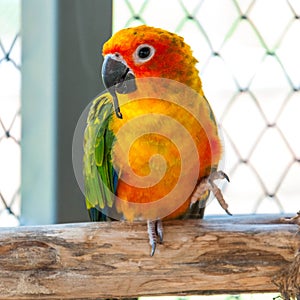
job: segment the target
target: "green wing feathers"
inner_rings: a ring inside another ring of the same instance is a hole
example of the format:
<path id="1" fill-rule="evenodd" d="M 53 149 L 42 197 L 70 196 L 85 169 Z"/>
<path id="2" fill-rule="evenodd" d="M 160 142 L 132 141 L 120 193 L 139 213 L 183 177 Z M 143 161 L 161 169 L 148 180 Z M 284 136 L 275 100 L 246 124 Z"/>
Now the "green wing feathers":
<path id="1" fill-rule="evenodd" d="M 111 160 L 111 151 L 114 140 L 114 134 L 109 128 L 109 124 L 113 111 L 113 106 L 108 94 L 104 94 L 95 99 L 91 107 L 88 118 L 87 125 L 84 136 L 84 156 L 83 160 L 84 166 L 83 170 L 85 183 L 86 208 L 89 210 L 92 221 L 98 221 L 99 217 L 99 214 L 95 214 L 95 209 L 105 211 L 105 208 L 112 208 L 114 201 L 114 194 L 116 187 L 115 172 Z"/>

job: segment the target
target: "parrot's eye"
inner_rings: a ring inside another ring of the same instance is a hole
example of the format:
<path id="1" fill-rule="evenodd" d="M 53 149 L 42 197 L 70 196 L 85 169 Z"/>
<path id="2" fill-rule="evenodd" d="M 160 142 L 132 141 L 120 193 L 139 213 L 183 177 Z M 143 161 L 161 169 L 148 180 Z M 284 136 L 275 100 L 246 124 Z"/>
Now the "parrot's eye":
<path id="1" fill-rule="evenodd" d="M 150 47 L 145 46 L 145 47 L 140 48 L 138 52 L 138 54 L 139 58 L 144 59 L 148 57 L 150 55 L 151 51 Z"/>
<path id="2" fill-rule="evenodd" d="M 143 44 L 138 46 L 133 56 L 136 63 L 140 64 L 145 62 L 151 59 L 153 56 L 155 52 L 155 50 L 152 46 L 145 44 Z"/>

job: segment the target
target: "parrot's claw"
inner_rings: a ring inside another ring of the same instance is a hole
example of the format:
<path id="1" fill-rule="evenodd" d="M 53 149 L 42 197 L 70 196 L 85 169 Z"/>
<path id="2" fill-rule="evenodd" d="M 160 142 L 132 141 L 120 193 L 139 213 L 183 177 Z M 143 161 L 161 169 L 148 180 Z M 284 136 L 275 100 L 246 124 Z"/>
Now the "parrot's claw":
<path id="1" fill-rule="evenodd" d="M 159 237 L 159 241 L 157 242 L 162 243 L 163 241 L 163 230 L 162 221 L 160 220 L 156 220 L 154 221 L 147 221 L 148 233 L 149 237 L 149 241 L 151 248 L 151 254 L 149 255 L 153 256 L 155 252 L 156 248 L 157 241 L 157 237 Z"/>
<path id="2" fill-rule="evenodd" d="M 191 205 L 193 204 L 200 199 L 203 194 L 208 191 L 208 190 L 212 192 L 218 201 L 221 206 L 225 211 L 228 215 L 233 215 L 229 212 L 228 207 L 228 205 L 223 197 L 221 190 L 220 190 L 214 182 L 215 180 L 222 179 L 226 179 L 229 183 L 230 181 L 228 175 L 222 171 L 215 171 L 210 174 L 210 176 L 203 178 L 198 185 L 193 194 L 191 200 Z"/>
<path id="3" fill-rule="evenodd" d="M 156 224 L 158 226 L 156 227 L 158 238 L 159 236 L 159 243 L 161 244 L 163 241 L 163 228 L 162 221 L 160 220 L 158 220 Z"/>

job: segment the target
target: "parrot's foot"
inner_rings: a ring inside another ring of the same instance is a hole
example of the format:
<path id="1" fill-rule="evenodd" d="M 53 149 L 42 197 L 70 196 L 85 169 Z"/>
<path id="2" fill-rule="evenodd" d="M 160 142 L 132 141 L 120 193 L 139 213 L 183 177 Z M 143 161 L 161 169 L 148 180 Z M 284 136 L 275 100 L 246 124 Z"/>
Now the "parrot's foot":
<path id="1" fill-rule="evenodd" d="M 160 220 L 157 220 L 153 221 L 147 221 L 148 233 L 149 237 L 149 241 L 151 248 L 151 256 L 153 256 L 155 252 L 157 241 L 157 237 L 159 238 L 158 242 L 161 243 L 163 242 L 163 230 L 162 221 Z"/>
<path id="2" fill-rule="evenodd" d="M 297 215 L 293 217 L 289 218 L 281 218 L 280 221 L 284 223 L 294 224 L 298 224 L 300 227 L 300 209 L 297 213 Z"/>
<path id="3" fill-rule="evenodd" d="M 215 171 L 210 174 L 210 176 L 203 178 L 198 185 L 192 196 L 191 201 L 191 205 L 198 201 L 205 192 L 210 191 L 212 192 L 218 201 L 221 206 L 225 211 L 228 215 L 232 215 L 228 210 L 228 205 L 224 199 L 221 191 L 214 182 L 216 180 L 221 179 L 225 179 L 229 182 L 230 181 L 228 176 L 222 171 Z"/>

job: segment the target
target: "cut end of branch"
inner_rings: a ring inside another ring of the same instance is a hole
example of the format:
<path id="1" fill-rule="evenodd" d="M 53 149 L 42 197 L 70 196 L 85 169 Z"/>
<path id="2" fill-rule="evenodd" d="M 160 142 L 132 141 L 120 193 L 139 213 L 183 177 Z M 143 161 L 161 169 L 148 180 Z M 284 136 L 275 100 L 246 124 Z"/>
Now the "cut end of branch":
<path id="1" fill-rule="evenodd" d="M 290 265 L 288 269 L 281 271 L 283 272 L 274 278 L 273 283 L 278 287 L 281 294 L 282 299 L 286 300 L 295 299 L 300 299 L 300 248 L 298 252 L 295 257 L 295 258 L 291 264 Z"/>

